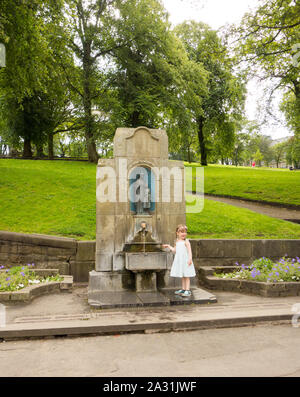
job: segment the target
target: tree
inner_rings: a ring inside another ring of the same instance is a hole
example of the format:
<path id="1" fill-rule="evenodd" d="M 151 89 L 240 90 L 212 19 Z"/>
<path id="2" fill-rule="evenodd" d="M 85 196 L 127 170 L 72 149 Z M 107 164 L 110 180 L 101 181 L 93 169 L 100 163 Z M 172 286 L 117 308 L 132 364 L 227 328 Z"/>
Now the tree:
<path id="1" fill-rule="evenodd" d="M 208 75 L 207 80 L 207 89 L 206 94 L 199 93 L 199 100 L 196 104 L 198 111 L 196 115 L 196 120 L 198 137 L 201 155 L 201 165 L 207 165 L 207 146 L 214 131 L 218 130 L 221 135 L 223 132 L 228 133 L 233 123 L 241 118 L 245 97 L 245 87 L 243 82 L 241 76 L 235 76 L 233 72 L 233 63 L 225 47 L 222 43 L 216 32 L 207 25 L 193 21 L 189 21 L 179 25 L 174 30 L 176 34 L 182 41 L 187 51 L 190 60 L 200 65 L 203 65 Z"/>
<path id="2" fill-rule="evenodd" d="M 259 76 L 261 80 L 274 81 L 273 87 L 270 94 L 270 102 L 272 98 L 274 91 L 280 89 L 284 91 L 295 104 L 294 109 L 299 119 L 300 109 L 300 81 L 299 77 L 300 67 L 300 62 L 294 62 L 300 39 L 300 3 L 296 0 L 263 0 L 255 11 L 250 13 L 245 14 L 240 25 L 232 29 L 231 32 L 236 40 L 236 47 L 238 55 L 245 63 L 247 69 L 251 68 L 253 73 Z"/>
<path id="3" fill-rule="evenodd" d="M 62 42 L 60 24 L 63 20 L 62 9 L 62 1 L 44 1 L 36 0 L 29 3 L 23 2 L 12 2 L 4 0 L 0 18 L 0 38 L 5 42 L 7 57 L 6 67 L 0 71 L 0 91 L 2 98 L 1 105 L 2 119 L 6 122 L 8 130 L 16 142 L 21 137 L 24 143 L 23 152 L 24 157 L 32 157 L 32 151 L 31 142 L 35 144 L 39 155 L 43 155 L 43 145 L 47 140 L 47 136 L 52 134 L 55 127 L 59 121 L 58 113 L 66 116 L 69 103 L 66 99 L 67 90 L 56 60 L 57 53 L 66 59 L 71 58 Z"/>
<path id="4" fill-rule="evenodd" d="M 279 168 L 279 163 L 284 159 L 286 152 L 287 147 L 287 143 L 286 142 L 282 142 L 273 146 L 274 159 L 276 163 L 276 167 Z"/>
<path id="5" fill-rule="evenodd" d="M 70 88 L 79 96 L 80 102 L 84 115 L 83 119 L 85 136 L 88 158 L 90 162 L 97 162 L 99 156 L 96 149 L 95 124 L 92 112 L 93 102 L 97 97 L 101 95 L 101 81 L 102 75 L 97 69 L 99 60 L 104 60 L 105 56 L 111 53 L 112 47 L 117 44 L 112 41 L 112 37 L 109 33 L 106 15 L 114 10 L 115 0 L 92 0 L 87 3 L 82 0 L 66 0 L 66 7 L 65 11 L 68 16 L 69 22 L 65 29 L 65 34 L 69 48 L 73 51 L 79 65 L 75 68 L 70 65 L 64 65 L 64 60 L 60 63 L 64 69 Z"/>
<path id="6" fill-rule="evenodd" d="M 292 165 L 299 170 L 300 166 L 300 141 L 299 137 L 296 135 L 289 139 L 287 144 L 286 159 L 288 163 Z"/>
<path id="7" fill-rule="evenodd" d="M 124 3 L 119 8 L 120 14 L 116 33 L 121 41 L 129 44 L 125 46 L 121 46 L 113 50 L 114 58 L 113 67 L 109 75 L 111 90 L 116 99 L 115 115 L 120 123 L 133 127 L 140 125 L 156 128 L 164 124 L 166 118 L 171 117 L 174 112 L 179 105 L 179 97 L 183 81 L 184 65 L 188 60 L 184 49 L 181 43 L 170 30 L 170 25 L 167 20 L 165 11 L 158 0 L 132 0 Z"/>
<path id="8" fill-rule="evenodd" d="M 280 105 L 280 110 L 284 113 L 287 123 L 287 124 L 290 128 L 296 135 L 300 136 L 300 100 L 297 101 L 297 99 L 295 95 L 291 92 L 287 92 L 283 97 L 282 101 Z"/>
<path id="9" fill-rule="evenodd" d="M 254 156 L 254 161 L 260 165 L 258 166 L 261 166 L 261 162 L 264 158 L 262 154 L 258 148 Z"/>
<path id="10" fill-rule="evenodd" d="M 274 158 L 274 152 L 272 146 L 272 138 L 269 136 L 264 135 L 260 135 L 258 136 L 257 137 L 257 145 L 260 151 L 263 156 L 264 161 L 266 166 L 270 166 L 269 165 Z"/>

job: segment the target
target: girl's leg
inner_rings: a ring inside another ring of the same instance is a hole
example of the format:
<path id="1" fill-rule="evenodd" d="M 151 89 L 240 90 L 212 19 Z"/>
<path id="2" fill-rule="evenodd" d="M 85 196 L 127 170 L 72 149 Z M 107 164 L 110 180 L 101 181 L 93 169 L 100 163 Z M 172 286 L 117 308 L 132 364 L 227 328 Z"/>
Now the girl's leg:
<path id="1" fill-rule="evenodd" d="M 182 277 L 182 290 L 186 290 L 186 278 L 184 277 Z"/>
<path id="2" fill-rule="evenodd" d="M 185 278 L 186 282 L 185 280 L 185 286 L 186 286 L 185 290 L 190 290 L 190 278 L 188 277 Z"/>

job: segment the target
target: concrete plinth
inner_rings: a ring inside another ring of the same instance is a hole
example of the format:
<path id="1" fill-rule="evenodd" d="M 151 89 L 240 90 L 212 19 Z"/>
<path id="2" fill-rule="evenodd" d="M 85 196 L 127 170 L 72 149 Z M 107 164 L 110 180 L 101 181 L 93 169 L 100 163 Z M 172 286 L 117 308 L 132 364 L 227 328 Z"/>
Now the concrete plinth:
<path id="1" fill-rule="evenodd" d="M 92 307 L 102 309 L 139 307 L 152 306 L 165 306 L 182 305 L 199 304 L 216 303 L 217 301 L 216 297 L 210 293 L 199 288 L 191 289 L 192 293 L 191 297 L 182 297 L 174 294 L 175 290 L 163 289 L 155 292 L 150 290 L 149 292 L 143 291 L 139 292 L 133 291 L 97 291 L 89 292 L 88 297 L 88 302 Z"/>

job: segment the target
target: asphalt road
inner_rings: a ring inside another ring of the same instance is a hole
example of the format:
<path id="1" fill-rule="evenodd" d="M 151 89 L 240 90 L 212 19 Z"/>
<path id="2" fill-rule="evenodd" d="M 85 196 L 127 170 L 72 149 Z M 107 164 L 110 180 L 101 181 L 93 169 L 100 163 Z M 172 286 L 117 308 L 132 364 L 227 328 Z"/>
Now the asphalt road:
<path id="1" fill-rule="evenodd" d="M 266 324 L 249 327 L 201 330 L 186 332 L 181 332 L 146 334 L 132 334 L 112 336 L 97 336 L 74 338 L 63 338 L 44 340 L 9 341 L 0 343 L 0 377 L 7 377 L 144 377 L 282 377 L 300 377 L 300 329 L 287 324 Z"/>

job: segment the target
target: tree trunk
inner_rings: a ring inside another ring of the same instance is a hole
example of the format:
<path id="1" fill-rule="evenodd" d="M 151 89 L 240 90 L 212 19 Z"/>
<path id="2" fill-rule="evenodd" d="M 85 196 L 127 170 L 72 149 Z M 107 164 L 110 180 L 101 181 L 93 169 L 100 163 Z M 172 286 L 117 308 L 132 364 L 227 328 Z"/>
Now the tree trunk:
<path id="1" fill-rule="evenodd" d="M 198 137 L 200 149 L 201 159 L 201 165 L 203 166 L 207 166 L 207 152 L 206 150 L 204 136 L 203 131 L 203 127 L 204 121 L 203 117 L 200 117 L 198 120 Z"/>
<path id="2" fill-rule="evenodd" d="M 25 138 L 24 140 L 23 153 L 23 157 L 26 158 L 32 158 L 32 155 L 31 142 L 29 138 Z"/>
<path id="3" fill-rule="evenodd" d="M 91 44 L 88 40 L 84 44 L 83 70 L 84 78 L 83 87 L 84 85 L 83 95 L 84 115 L 85 113 L 84 121 L 84 125 L 86 144 L 89 162 L 97 163 L 99 156 L 96 149 L 96 145 L 93 133 L 92 103 L 91 96 L 90 81 L 92 73 L 91 69 L 92 65 L 91 55 Z"/>
<path id="4" fill-rule="evenodd" d="M 133 112 L 130 116 L 130 122 L 129 120 L 130 126 L 130 127 L 135 128 L 139 127 L 140 126 L 139 123 L 139 117 L 140 113 L 137 111 L 133 111 Z"/>
<path id="5" fill-rule="evenodd" d="M 188 162 L 191 163 L 191 158 L 190 147 L 188 147 L 187 152 L 188 158 Z"/>
<path id="6" fill-rule="evenodd" d="M 39 144 L 36 144 L 37 153 L 37 157 L 41 158 L 44 157 L 45 157 L 45 156 L 43 152 L 43 145 L 41 143 L 37 143 Z"/>
<path id="7" fill-rule="evenodd" d="M 53 136 L 54 136 L 53 132 L 50 132 L 48 135 L 48 157 L 49 159 L 53 159 L 54 157 L 53 140 Z"/>

